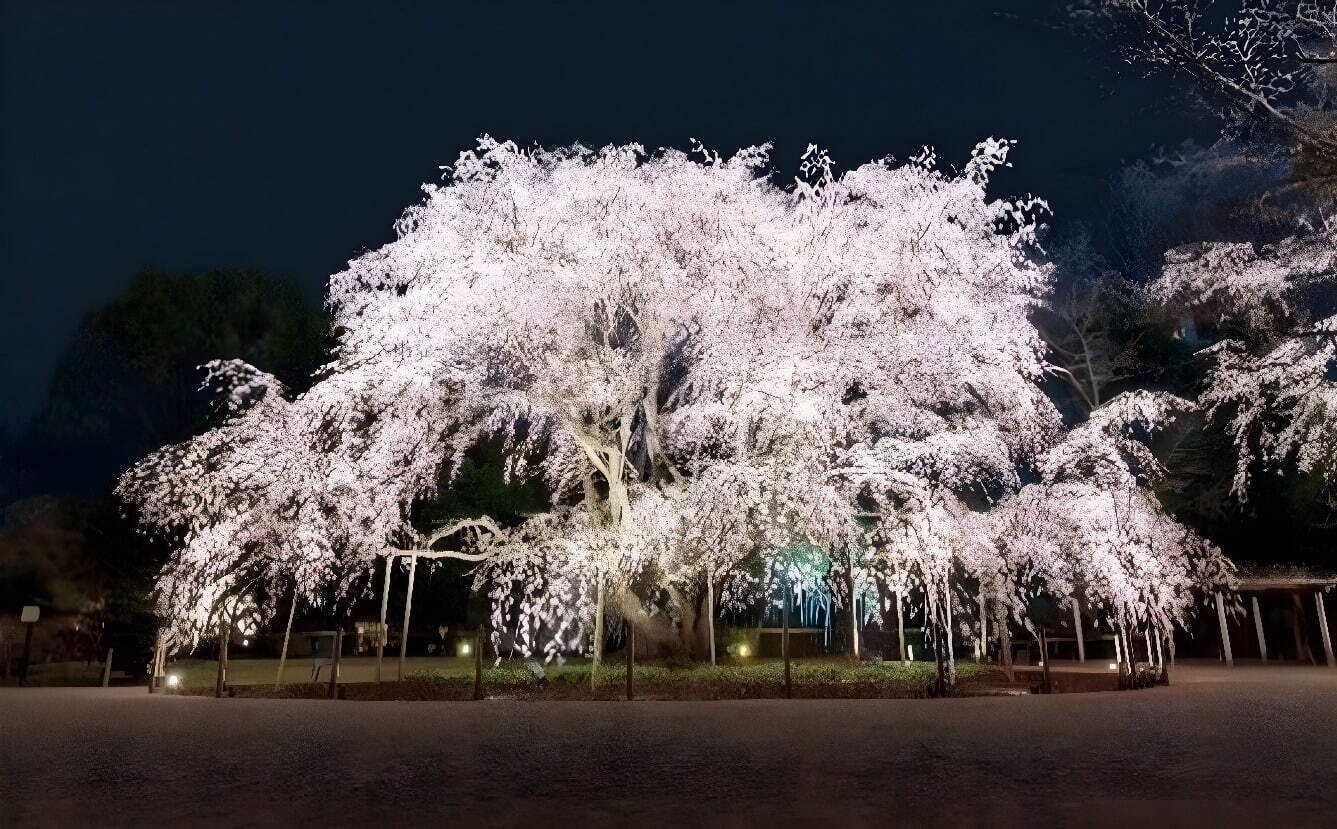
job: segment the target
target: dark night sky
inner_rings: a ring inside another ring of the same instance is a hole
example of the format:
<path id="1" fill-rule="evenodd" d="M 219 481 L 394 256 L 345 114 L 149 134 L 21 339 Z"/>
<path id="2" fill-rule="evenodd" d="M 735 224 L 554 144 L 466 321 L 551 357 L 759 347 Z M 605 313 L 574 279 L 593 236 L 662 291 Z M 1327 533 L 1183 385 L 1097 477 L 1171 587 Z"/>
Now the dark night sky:
<path id="1" fill-rule="evenodd" d="M 635 4 L 474 4 L 70 3 L 6 3 L 0 23 L 0 233 L 0 425 L 19 430 L 40 403 L 55 362 L 84 314 L 118 294 L 136 270 L 254 266 L 292 277 L 314 296 L 349 257 L 390 240 L 392 223 L 429 180 L 482 132 L 524 143 L 617 142 L 685 146 L 692 135 L 722 151 L 770 140 L 789 169 L 809 139 L 821 142 L 846 166 L 890 153 L 903 158 L 927 142 L 958 164 L 978 139 L 995 134 L 1022 141 L 999 190 L 1048 196 L 1062 221 L 1097 216 L 1107 180 L 1124 160 L 1145 156 L 1152 144 L 1178 142 L 1189 128 L 1163 83 L 1131 75 L 1114 83 L 1103 47 L 1052 27 L 1060 15 L 1038 0 L 943 0 L 933 3 L 884 2 L 823 9 L 823 4 L 640 7 Z"/>

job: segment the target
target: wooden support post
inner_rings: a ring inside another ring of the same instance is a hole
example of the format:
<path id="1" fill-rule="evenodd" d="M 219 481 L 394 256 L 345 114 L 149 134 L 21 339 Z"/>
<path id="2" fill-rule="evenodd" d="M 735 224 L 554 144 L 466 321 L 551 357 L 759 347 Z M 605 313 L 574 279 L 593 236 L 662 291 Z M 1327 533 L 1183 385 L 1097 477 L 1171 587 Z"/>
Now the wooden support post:
<path id="1" fill-rule="evenodd" d="M 902 663 L 908 663 L 908 659 L 905 640 L 905 631 L 903 613 L 903 605 L 899 590 L 893 593 L 896 603 L 898 635 L 899 655 Z"/>
<path id="2" fill-rule="evenodd" d="M 1256 595 L 1251 596 L 1251 606 L 1254 619 L 1261 661 L 1267 661 L 1267 648 L 1263 625 L 1258 598 Z"/>
<path id="3" fill-rule="evenodd" d="M 382 600 L 380 608 L 378 640 L 376 651 L 376 658 L 375 681 L 379 684 L 383 679 L 382 669 L 384 650 L 388 639 L 387 616 L 388 600 L 394 557 L 386 554 L 383 578 Z"/>
<path id="4" fill-rule="evenodd" d="M 1225 611 L 1223 594 L 1218 590 L 1215 595 L 1218 619 L 1222 643 L 1224 660 L 1229 667 L 1233 667 L 1233 657 L 1230 640 Z"/>
<path id="5" fill-rule="evenodd" d="M 988 652 L 987 596 L 983 587 L 981 587 L 979 599 L 979 605 L 980 613 L 979 620 L 980 632 L 977 649 L 978 650 L 977 661 L 982 662 L 987 661 Z"/>
<path id="6" fill-rule="evenodd" d="M 945 586 L 944 595 L 945 621 L 945 636 L 947 652 L 947 678 L 949 686 L 954 686 L 955 680 L 954 636 L 952 625 L 953 618 L 951 606 L 951 591 L 950 584 Z"/>
<path id="7" fill-rule="evenodd" d="M 401 638 L 397 680 L 402 681 L 404 677 L 404 669 L 411 616 L 411 611 L 416 569 L 417 556 L 413 555 L 410 560 L 409 576 Z"/>
<path id="8" fill-rule="evenodd" d="M 106 659 L 104 665 L 102 680 L 102 687 L 105 688 L 109 687 L 110 676 L 112 660 L 114 652 L 114 648 L 109 648 L 107 652 Z"/>
<path id="9" fill-rule="evenodd" d="M 789 643 L 789 586 L 788 579 L 786 579 L 782 609 L 782 654 L 784 665 L 785 696 L 792 699 L 792 688 Z"/>
<path id="10" fill-rule="evenodd" d="M 1334 654 L 1322 591 L 1320 590 L 1315 592 L 1316 607 L 1320 628 L 1327 666 L 1332 668 L 1337 666 L 1334 660 Z"/>
<path id="11" fill-rule="evenodd" d="M 851 634 L 851 655 L 854 660 L 858 660 L 860 656 L 858 603 L 857 596 L 857 581 L 854 566 L 854 557 L 851 549 L 848 557 L 850 572 L 849 584 L 850 590 Z"/>
<path id="12" fill-rule="evenodd" d="M 1050 660 L 1048 656 L 1046 626 L 1040 625 L 1039 635 L 1041 654 L 1041 662 L 1043 681 L 1043 693 L 1048 694 L 1052 694 L 1053 690 L 1050 668 Z"/>
<path id="13" fill-rule="evenodd" d="M 713 579 L 711 574 L 707 572 L 707 601 L 708 629 L 710 640 L 709 651 L 711 664 L 716 665 L 716 651 L 714 609 Z"/>
<path id="14" fill-rule="evenodd" d="M 332 641 L 332 656 L 331 671 L 329 683 L 329 699 L 333 700 L 337 698 L 337 685 L 340 669 L 340 664 L 342 645 L 342 629 L 340 628 L 335 631 Z"/>
<path id="15" fill-rule="evenodd" d="M 605 608 L 604 575 L 599 572 L 596 587 L 596 604 L 594 624 L 592 660 L 591 667 L 591 694 L 598 687 L 598 676 L 601 666 L 605 634 L 604 633 L 604 614 Z"/>
<path id="16" fill-rule="evenodd" d="M 477 629 L 475 641 L 474 690 L 474 700 L 480 700 L 483 698 L 482 689 L 482 655 L 484 639 L 483 634 L 483 626 L 481 623 Z"/>
<path id="17" fill-rule="evenodd" d="M 1083 631 L 1079 600 L 1074 596 L 1070 598 L 1073 618 L 1074 634 L 1077 646 L 1079 660 L 1080 664 L 1085 662 L 1085 654 L 1084 635 Z"/>
<path id="18" fill-rule="evenodd" d="M 29 673 L 31 665 L 31 646 L 35 624 L 32 621 L 24 624 L 26 629 L 25 634 L 24 653 L 20 678 L 20 684 L 26 684 L 29 677 Z"/>
<path id="19" fill-rule="evenodd" d="M 634 698 L 633 681 L 634 661 L 635 639 L 634 626 L 630 619 L 626 619 L 626 625 L 627 629 L 626 634 L 627 638 L 626 645 L 626 699 L 630 701 Z"/>
<path id="20" fill-rule="evenodd" d="M 221 698 L 226 684 L 226 669 L 228 645 L 230 637 L 230 626 L 226 624 L 220 626 L 221 630 L 220 641 L 220 645 L 216 683 L 216 698 Z"/>
<path id="21" fill-rule="evenodd" d="M 297 596 L 296 585 L 294 584 L 289 616 L 288 616 L 281 653 L 276 675 L 275 690 L 282 686 L 289 644 L 295 613 L 295 609 L 297 601 Z"/>

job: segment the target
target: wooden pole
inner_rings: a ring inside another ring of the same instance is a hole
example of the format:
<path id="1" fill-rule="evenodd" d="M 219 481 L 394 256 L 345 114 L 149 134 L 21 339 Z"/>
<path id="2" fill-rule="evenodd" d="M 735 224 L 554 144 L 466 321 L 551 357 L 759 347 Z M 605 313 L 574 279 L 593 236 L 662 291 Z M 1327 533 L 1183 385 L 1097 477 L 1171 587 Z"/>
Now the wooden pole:
<path id="1" fill-rule="evenodd" d="M 226 684 L 226 668 L 228 641 L 230 637 L 230 631 L 227 623 L 220 625 L 220 646 L 216 682 L 216 698 L 221 698 Z"/>
<path id="2" fill-rule="evenodd" d="M 275 689 L 278 689 L 282 685 L 291 632 L 293 624 L 297 600 L 296 585 L 294 584 L 289 616 L 287 620 L 281 654 L 276 676 Z"/>
<path id="3" fill-rule="evenodd" d="M 789 645 L 789 599 L 790 587 L 786 577 L 782 607 L 782 653 L 784 664 L 785 697 L 792 698 L 792 687 Z"/>
<path id="4" fill-rule="evenodd" d="M 1047 638 L 1045 626 L 1041 625 L 1039 632 L 1041 655 L 1041 664 L 1043 671 L 1043 693 L 1048 694 L 1052 694 L 1052 679 L 1050 669 L 1050 660 L 1048 657 Z"/>
<path id="5" fill-rule="evenodd" d="M 1071 599 L 1071 604 L 1073 619 L 1074 631 L 1078 652 L 1079 660 L 1080 664 L 1085 662 L 1085 653 L 1084 636 L 1079 601 L 1074 595 Z"/>
<path id="6" fill-rule="evenodd" d="M 332 661 L 330 678 L 329 683 L 329 699 L 333 700 L 337 699 L 337 683 L 339 674 L 342 645 L 342 629 L 338 628 L 332 640 Z"/>
<path id="7" fill-rule="evenodd" d="M 634 658 L 635 642 L 634 626 L 629 618 L 626 621 L 627 632 L 626 653 L 626 699 L 630 701 L 634 698 L 633 683 Z"/>
<path id="8" fill-rule="evenodd" d="M 901 598 L 900 591 L 894 591 L 894 596 L 896 604 L 898 635 L 899 655 L 902 663 L 908 663 L 908 658 L 905 641 L 905 631 L 903 613 L 903 606 Z"/>
<path id="9" fill-rule="evenodd" d="M 415 555 L 410 558 L 409 576 L 402 630 L 397 679 L 402 682 L 404 675 L 404 669 L 411 614 L 411 610 L 416 569 L 417 556 Z"/>
<path id="10" fill-rule="evenodd" d="M 1332 668 L 1337 666 L 1334 660 L 1334 652 L 1325 610 L 1325 605 L 1322 591 L 1315 591 L 1316 606 L 1327 666 Z"/>
<path id="11" fill-rule="evenodd" d="M 477 628 L 475 642 L 474 700 L 480 700 L 483 698 L 482 691 L 482 655 L 484 638 L 483 637 L 483 625 L 481 623 Z"/>
<path id="12" fill-rule="evenodd" d="M 979 598 L 979 606 L 980 612 L 979 616 L 980 634 L 977 647 L 978 651 L 977 657 L 978 661 L 982 662 L 987 660 L 988 652 L 987 596 L 983 587 L 981 586 Z"/>
<path id="13" fill-rule="evenodd" d="M 1255 595 L 1251 597 L 1251 603 L 1260 653 L 1260 657 L 1261 661 L 1267 661 L 1267 648 L 1263 625 L 1258 598 Z"/>
<path id="14" fill-rule="evenodd" d="M 849 582 L 851 599 L 850 604 L 851 614 L 852 646 L 851 651 L 853 660 L 858 660 L 860 656 L 859 637 L 859 621 L 856 576 L 854 569 L 853 553 L 851 549 L 849 555 L 850 577 Z"/>
<path id="15" fill-rule="evenodd" d="M 102 687 L 105 688 L 109 687 L 109 683 L 112 660 L 114 652 L 114 648 L 109 648 L 107 652 L 102 679 Z"/>
<path id="16" fill-rule="evenodd" d="M 707 577 L 707 602 L 708 628 L 710 639 L 709 651 L 711 664 L 716 665 L 716 648 L 714 618 L 714 605 L 713 582 L 712 576 L 708 572 Z"/>
<path id="17" fill-rule="evenodd" d="M 1225 612 L 1223 594 L 1218 590 L 1215 595 L 1218 619 L 1222 643 L 1224 660 L 1229 667 L 1233 667 L 1234 663 L 1226 617 Z"/>
<path id="18" fill-rule="evenodd" d="M 382 682 L 382 668 L 384 649 L 388 639 L 387 618 L 388 599 L 394 558 L 387 554 L 385 558 L 385 565 L 383 575 L 383 582 L 382 599 L 380 607 L 378 641 L 376 651 L 376 663 L 375 678 L 377 683 Z"/>
<path id="19" fill-rule="evenodd" d="M 949 685 L 955 685 L 954 636 L 952 629 L 952 618 L 950 584 L 945 587 L 944 598 L 945 636 L 947 651 L 947 677 Z"/>
<path id="20" fill-rule="evenodd" d="M 35 624 L 29 621 L 26 625 L 23 664 L 22 662 L 21 684 L 26 684 L 29 677 L 31 662 L 31 646 Z"/>
<path id="21" fill-rule="evenodd" d="M 603 575 L 599 573 L 597 586 L 596 613 L 594 623 L 594 631 L 593 654 L 591 672 L 591 693 L 597 687 L 599 670 L 601 666 L 604 634 L 604 580 Z"/>

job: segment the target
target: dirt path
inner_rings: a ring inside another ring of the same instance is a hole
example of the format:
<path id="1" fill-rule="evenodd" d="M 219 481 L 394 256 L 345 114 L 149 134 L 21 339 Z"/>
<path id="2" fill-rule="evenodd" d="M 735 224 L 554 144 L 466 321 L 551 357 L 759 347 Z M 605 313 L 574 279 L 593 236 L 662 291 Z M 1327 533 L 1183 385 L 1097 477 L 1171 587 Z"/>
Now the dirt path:
<path id="1" fill-rule="evenodd" d="M 148 695 L 141 689 L 0 689 L 0 825 L 347 825 L 351 824 L 568 825 L 882 825 L 901 823 L 956 825 L 1127 825 L 1128 819 L 1165 825 L 1334 825 L 1337 813 L 1337 669 L 1241 667 L 1233 671 L 1181 668 L 1172 687 L 1134 693 L 936 700 L 679 703 L 390 703 L 181 698 Z"/>

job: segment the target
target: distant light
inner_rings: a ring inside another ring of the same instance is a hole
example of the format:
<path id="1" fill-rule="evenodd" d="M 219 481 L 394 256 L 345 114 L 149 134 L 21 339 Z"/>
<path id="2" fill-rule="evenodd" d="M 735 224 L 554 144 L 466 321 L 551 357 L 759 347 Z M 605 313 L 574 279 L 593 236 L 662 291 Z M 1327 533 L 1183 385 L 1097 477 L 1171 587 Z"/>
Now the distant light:
<path id="1" fill-rule="evenodd" d="M 1041 661 L 1038 661 L 1038 667 L 1044 667 L 1045 663 L 1043 660 L 1039 660 Z"/>
<path id="2" fill-rule="evenodd" d="M 1109 669 L 1112 670 L 1117 670 L 1118 668 L 1118 663 L 1116 662 L 1113 662 L 1109 663 Z"/>
<path id="3" fill-rule="evenodd" d="M 739 657 L 745 658 L 750 655 L 750 648 L 745 644 L 739 646 L 738 651 Z"/>
<path id="4" fill-rule="evenodd" d="M 249 645 L 249 640 L 248 638 L 244 638 L 242 642 L 242 646 L 244 647 L 248 647 Z"/>
<path id="5" fill-rule="evenodd" d="M 465 643 L 460 646 L 460 654 L 466 656 L 470 654 L 470 644 Z"/>
<path id="6" fill-rule="evenodd" d="M 174 688 L 178 687 L 180 683 L 180 679 L 179 675 L 173 674 L 167 676 L 167 686 L 170 688 Z"/>

